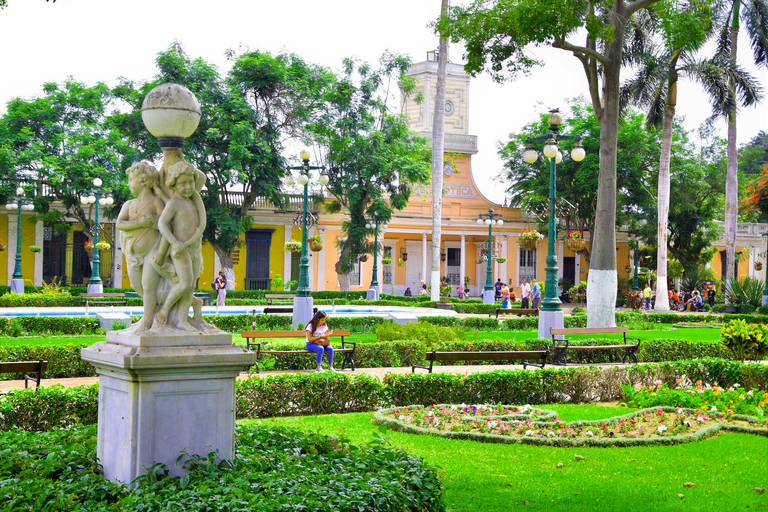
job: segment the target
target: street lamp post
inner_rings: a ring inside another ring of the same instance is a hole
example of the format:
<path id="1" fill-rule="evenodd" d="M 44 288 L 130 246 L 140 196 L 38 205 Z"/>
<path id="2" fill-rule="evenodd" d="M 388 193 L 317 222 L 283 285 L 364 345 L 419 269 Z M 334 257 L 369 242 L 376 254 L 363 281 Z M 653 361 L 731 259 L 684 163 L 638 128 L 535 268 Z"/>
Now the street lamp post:
<path id="1" fill-rule="evenodd" d="M 309 171 L 318 169 L 322 171 L 317 181 L 322 185 L 326 185 L 329 179 L 323 166 L 309 166 L 310 154 L 306 149 L 300 152 L 300 157 L 303 165 L 287 168 L 291 170 L 301 171 L 296 180 L 303 188 L 302 246 L 302 250 L 300 262 L 300 271 L 299 284 L 294 302 L 292 323 L 295 325 L 308 323 L 313 313 L 313 300 L 309 283 L 308 236 L 307 224 L 308 206 L 308 186 L 310 179 Z M 287 186 L 292 186 L 295 180 L 289 173 L 284 181 Z"/>
<path id="2" fill-rule="evenodd" d="M 372 280 L 367 295 L 367 300 L 378 300 L 380 292 L 378 280 L 378 232 L 380 227 L 384 232 L 388 227 L 386 220 L 382 221 L 382 218 L 375 217 L 367 221 L 365 225 L 366 229 L 373 229 L 374 231 L 373 271 Z"/>
<path id="3" fill-rule="evenodd" d="M 634 260 L 634 266 L 633 287 L 633 291 L 639 291 L 638 274 L 639 268 L 639 241 L 637 233 L 631 233 L 634 243 L 635 241 Z"/>
<path id="4" fill-rule="evenodd" d="M 495 293 L 492 276 L 492 250 L 493 246 L 492 241 L 492 228 L 494 224 L 503 225 L 502 215 L 495 213 L 493 209 L 489 209 L 488 213 L 482 214 L 484 213 L 478 214 L 477 224 L 482 225 L 484 222 L 488 227 L 488 245 L 487 258 L 486 281 L 483 294 L 483 303 L 495 303 Z"/>
<path id="5" fill-rule="evenodd" d="M 98 245 L 99 241 L 99 205 L 110 205 L 115 202 L 108 190 L 101 188 L 103 181 L 99 178 L 94 178 L 93 183 L 94 187 L 91 191 L 87 191 L 87 195 L 82 196 L 80 200 L 83 205 L 91 204 L 95 205 L 94 233 L 94 251 L 92 261 L 92 274 L 87 289 L 88 293 L 103 293 L 103 283 L 100 276 L 100 257 Z"/>
<path id="6" fill-rule="evenodd" d="M 9 198 L 9 202 L 5 205 L 9 211 L 18 210 L 17 223 L 17 240 L 16 247 L 15 266 L 11 284 L 11 293 L 20 294 L 24 294 L 24 281 L 21 266 L 21 226 L 22 210 L 30 211 L 34 210 L 33 199 L 24 196 L 24 191 L 22 187 L 17 187 L 16 192 L 16 196 Z"/>
<path id="7" fill-rule="evenodd" d="M 765 287 L 763 292 L 762 301 L 762 305 L 764 306 L 768 305 L 768 263 L 764 266 L 766 266 L 766 270 Z M 766 244 L 767 242 L 766 251 L 766 257 L 768 262 L 768 232 L 762 234 L 762 236 L 766 237 Z"/>
<path id="8" fill-rule="evenodd" d="M 550 177 L 548 218 L 548 254 L 546 260 L 546 267 L 545 296 L 541 304 L 541 311 L 539 315 L 539 338 L 550 338 L 550 328 L 562 328 L 564 324 L 562 307 L 558 294 L 557 274 L 558 270 L 556 251 L 556 227 L 555 210 L 556 188 L 556 164 L 562 161 L 563 156 L 559 149 L 558 142 L 562 140 L 575 140 L 571 153 L 571 157 L 574 161 L 578 162 L 584 159 L 585 155 L 580 136 L 567 136 L 559 133 L 562 118 L 558 109 L 550 110 L 549 122 L 550 126 L 550 133 L 546 135 L 527 139 L 527 146 L 523 156 L 525 162 L 532 164 L 536 162 L 539 156 L 534 147 L 535 142 L 546 142 L 543 148 L 544 158 L 550 162 Z"/>

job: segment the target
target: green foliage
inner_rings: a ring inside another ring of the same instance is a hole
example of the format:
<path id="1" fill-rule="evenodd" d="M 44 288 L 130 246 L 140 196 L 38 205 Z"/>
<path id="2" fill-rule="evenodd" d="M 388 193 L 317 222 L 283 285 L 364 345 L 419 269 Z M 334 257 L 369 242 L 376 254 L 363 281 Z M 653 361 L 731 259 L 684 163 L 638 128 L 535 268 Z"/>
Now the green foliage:
<path id="1" fill-rule="evenodd" d="M 748 324 L 743 320 L 732 320 L 721 329 L 721 336 L 723 345 L 733 352 L 734 356 L 741 361 L 748 359 L 761 360 L 768 352 L 768 328 L 764 325 L 752 324 Z"/>
<path id="2" fill-rule="evenodd" d="M 657 406 L 679 407 L 694 409 L 710 410 L 713 406 L 723 412 L 730 410 L 736 413 L 763 416 L 765 411 L 758 405 L 766 399 L 765 392 L 757 389 L 745 390 L 738 384 L 726 389 L 716 386 L 708 386 L 694 385 L 672 389 L 666 384 L 655 386 L 638 386 L 637 391 L 632 387 L 625 402 L 628 406 L 641 408 Z"/>
<path id="3" fill-rule="evenodd" d="M 66 388 L 62 385 L 44 386 L 34 389 L 21 389 L 0 396 L 0 432 L 17 429 L 33 432 L 40 432 L 69 427 L 79 424 L 89 425 L 97 423 L 98 413 L 98 384 L 86 386 L 79 386 Z"/>
<path id="4" fill-rule="evenodd" d="M 738 279 L 729 279 L 725 281 L 724 291 L 729 300 L 733 304 L 747 304 L 751 306 L 750 310 L 739 311 L 739 313 L 752 313 L 757 308 L 762 306 L 762 298 L 765 287 L 765 283 L 757 278 L 745 276 Z"/>
<path id="5" fill-rule="evenodd" d="M 351 445 L 346 439 L 267 425 L 240 425 L 236 431 L 236 457 L 232 460 L 222 460 L 216 455 L 184 457 L 185 477 L 170 477 L 165 467 L 160 465 L 147 469 L 147 473 L 136 480 L 134 488 L 105 480 L 96 457 L 96 428 L 79 426 L 45 433 L 10 432 L 0 436 L 0 452 L 6 454 L 0 463 L 1 484 L 5 487 L 14 482 L 4 496 L 4 506 L 9 510 L 144 510 L 167 511 L 185 509 L 243 511 L 294 509 L 297 502 L 309 510 L 445 511 L 441 483 L 436 470 L 400 449 L 389 447 L 380 442 L 362 448 Z"/>
<path id="6" fill-rule="evenodd" d="M 455 341 L 465 337 L 464 329 L 460 327 L 447 327 L 432 325 L 426 322 L 421 321 L 417 323 L 410 322 L 405 324 L 389 323 L 377 326 L 375 332 L 378 340 L 385 342 L 404 340 L 419 340 L 429 346 L 438 342 Z"/>
<path id="7" fill-rule="evenodd" d="M 78 335 L 97 334 L 101 332 L 98 319 L 94 317 L 45 317 L 25 316 L 13 318 L 0 317 L 0 337 L 14 337 L 22 335 Z"/>
<path id="8" fill-rule="evenodd" d="M 284 283 L 281 274 L 274 274 L 274 276 L 271 281 L 271 288 L 274 290 L 282 291 L 284 287 Z"/>

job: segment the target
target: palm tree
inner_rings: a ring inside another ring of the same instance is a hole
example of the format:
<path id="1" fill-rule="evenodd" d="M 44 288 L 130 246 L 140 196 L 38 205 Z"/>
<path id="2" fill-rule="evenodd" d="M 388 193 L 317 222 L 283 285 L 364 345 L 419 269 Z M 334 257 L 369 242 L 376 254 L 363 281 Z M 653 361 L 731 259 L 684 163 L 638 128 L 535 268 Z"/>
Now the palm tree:
<path id="1" fill-rule="evenodd" d="M 768 67 L 768 0 L 723 0 L 716 4 L 723 21 L 719 27 L 718 54 L 729 56 L 732 61 L 736 63 L 740 20 L 743 14 L 744 25 L 752 47 L 755 65 Z M 728 113 L 727 157 L 725 214 L 726 264 L 722 275 L 724 281 L 732 271 L 735 261 L 735 244 L 738 209 L 738 172 L 737 149 L 737 113 L 735 109 Z"/>
<path id="2" fill-rule="evenodd" d="M 656 298 L 655 309 L 661 311 L 669 310 L 668 302 L 657 298 L 667 296 L 667 277 L 668 221 L 670 190 L 670 166 L 673 122 L 676 108 L 679 80 L 684 77 L 698 82 L 709 95 L 713 116 L 729 116 L 737 109 L 737 104 L 752 105 L 760 99 L 760 89 L 755 79 L 729 58 L 719 55 L 704 61 L 695 60 L 692 55 L 707 38 L 703 37 L 697 42 L 689 42 L 676 48 L 671 45 L 655 46 L 647 43 L 643 49 L 635 48 L 633 55 L 635 61 L 639 61 L 641 67 L 637 74 L 622 87 L 623 102 L 631 102 L 648 108 L 646 122 L 648 126 L 662 127 L 662 134 L 658 182 L 657 269 Z M 713 33 L 710 26 L 703 34 Z"/>

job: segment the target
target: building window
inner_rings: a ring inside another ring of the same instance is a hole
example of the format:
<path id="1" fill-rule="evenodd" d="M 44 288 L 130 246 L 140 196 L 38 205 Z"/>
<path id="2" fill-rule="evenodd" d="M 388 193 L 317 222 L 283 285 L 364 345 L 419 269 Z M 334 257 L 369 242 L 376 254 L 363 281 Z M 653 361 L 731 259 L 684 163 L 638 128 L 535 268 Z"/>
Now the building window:
<path id="1" fill-rule="evenodd" d="M 527 250 L 519 249 L 519 259 L 518 282 L 518 286 L 522 285 L 523 280 L 531 282 L 536 280 L 536 269 L 537 249 Z"/>
<path id="2" fill-rule="evenodd" d="M 362 286 L 361 278 L 362 272 L 362 262 L 357 261 L 352 270 L 348 275 L 350 288 Z M 339 249 L 338 253 L 338 257 L 341 258 L 341 250 Z"/>
<path id="3" fill-rule="evenodd" d="M 447 248 L 446 269 L 446 278 L 451 285 L 460 285 L 461 255 L 461 249 L 457 248 Z"/>
<path id="4" fill-rule="evenodd" d="M 382 274 L 383 285 L 393 285 L 392 278 L 392 264 L 383 264 L 383 276 Z M 384 246 L 383 253 L 384 257 L 388 257 L 391 258 L 392 251 L 392 247 L 388 246 Z"/>

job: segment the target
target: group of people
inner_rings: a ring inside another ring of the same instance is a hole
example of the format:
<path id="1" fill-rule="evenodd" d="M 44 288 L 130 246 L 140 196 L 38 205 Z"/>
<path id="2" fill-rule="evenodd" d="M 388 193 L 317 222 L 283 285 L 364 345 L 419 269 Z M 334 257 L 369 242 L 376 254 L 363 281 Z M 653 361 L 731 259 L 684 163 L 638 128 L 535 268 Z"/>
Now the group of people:
<path id="1" fill-rule="evenodd" d="M 704 303 L 703 294 L 694 287 L 693 291 L 683 290 L 682 296 L 678 290 L 669 289 L 667 293 L 670 307 L 674 309 L 690 311 L 699 311 Z M 652 290 L 648 283 L 641 293 L 645 304 L 645 309 L 649 310 L 651 305 L 650 303 Z M 714 285 L 710 285 L 706 291 L 706 296 L 707 303 L 710 307 L 715 304 L 716 292 Z"/>
<path id="2" fill-rule="evenodd" d="M 538 309 L 541 298 L 541 287 L 539 283 L 535 281 L 532 286 L 527 279 L 524 279 L 521 286 L 521 308 L 526 309 Z M 517 298 L 515 292 L 499 279 L 495 284 L 495 293 L 497 300 L 502 300 L 502 308 L 506 309 L 511 308 L 511 303 L 516 301 Z"/>

